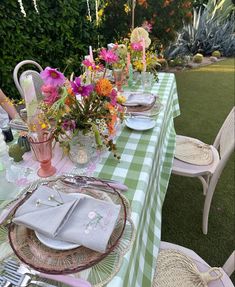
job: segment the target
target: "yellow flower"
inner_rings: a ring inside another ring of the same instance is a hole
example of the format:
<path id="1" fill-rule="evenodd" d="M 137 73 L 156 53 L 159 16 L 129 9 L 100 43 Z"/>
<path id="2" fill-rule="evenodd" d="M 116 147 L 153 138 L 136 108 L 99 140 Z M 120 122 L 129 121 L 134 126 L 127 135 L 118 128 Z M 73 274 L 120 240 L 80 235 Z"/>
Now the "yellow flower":
<path id="1" fill-rule="evenodd" d="M 127 3 L 125 4 L 124 5 L 124 10 L 127 15 L 131 10 L 131 9 Z"/>
<path id="2" fill-rule="evenodd" d="M 122 104 L 126 102 L 126 97 L 122 95 L 118 95 L 117 98 L 117 102 L 120 104 Z"/>

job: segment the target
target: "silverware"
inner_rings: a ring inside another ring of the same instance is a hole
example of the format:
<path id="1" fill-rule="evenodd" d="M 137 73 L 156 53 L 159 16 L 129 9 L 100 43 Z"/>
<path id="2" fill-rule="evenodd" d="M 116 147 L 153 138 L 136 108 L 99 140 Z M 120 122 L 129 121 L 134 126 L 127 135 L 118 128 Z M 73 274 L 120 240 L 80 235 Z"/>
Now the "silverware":
<path id="1" fill-rule="evenodd" d="M 29 267 L 22 264 L 18 265 L 18 263 L 11 259 L 6 261 L 4 265 L 4 269 L 9 273 L 13 273 L 13 275 L 16 269 L 18 273 L 26 275 L 29 277 L 31 277 L 27 275 L 36 275 L 42 278 L 50 279 L 59 282 L 66 284 L 73 287 L 91 287 L 91 284 L 87 281 L 83 279 L 79 278 L 75 278 L 67 275 L 57 275 L 42 273 L 32 269 Z M 25 285 L 18 285 L 23 287 Z"/>
<path id="2" fill-rule="evenodd" d="M 9 287 L 11 284 L 12 283 L 6 280 L 6 279 L 1 276 L 0 277 L 0 287 Z"/>
<path id="3" fill-rule="evenodd" d="M 128 189 L 128 187 L 124 184 L 114 180 L 98 179 L 100 178 L 87 177 L 72 175 L 68 175 L 61 178 L 61 181 L 66 184 L 75 185 L 79 187 L 91 186 L 98 187 L 103 187 L 113 189 L 111 188 L 117 189 L 123 191 L 127 191 Z"/>
<path id="4" fill-rule="evenodd" d="M 7 281 L 10 285 L 6 285 L 6 287 L 11 285 L 11 284 L 18 287 L 26 287 L 32 284 L 43 287 L 57 287 L 54 285 L 48 284 L 48 283 L 36 280 L 31 280 L 31 277 L 28 275 L 21 274 L 16 271 L 12 271 L 10 272 L 6 272 L 3 276 Z"/>

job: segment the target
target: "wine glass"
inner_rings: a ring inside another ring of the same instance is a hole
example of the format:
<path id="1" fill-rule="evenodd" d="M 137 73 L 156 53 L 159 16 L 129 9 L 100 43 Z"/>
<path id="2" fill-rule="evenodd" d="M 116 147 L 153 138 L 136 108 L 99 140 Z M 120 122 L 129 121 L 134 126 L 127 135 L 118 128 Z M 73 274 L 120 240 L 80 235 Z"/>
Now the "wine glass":
<path id="1" fill-rule="evenodd" d="M 50 131 L 46 130 L 42 130 L 40 131 L 34 132 L 30 132 L 28 136 L 29 141 L 32 149 L 36 158 L 40 163 L 40 167 L 37 173 L 40 177 L 47 177 L 51 176 L 56 173 L 56 168 L 51 165 L 52 153 L 52 149 L 53 133 Z"/>

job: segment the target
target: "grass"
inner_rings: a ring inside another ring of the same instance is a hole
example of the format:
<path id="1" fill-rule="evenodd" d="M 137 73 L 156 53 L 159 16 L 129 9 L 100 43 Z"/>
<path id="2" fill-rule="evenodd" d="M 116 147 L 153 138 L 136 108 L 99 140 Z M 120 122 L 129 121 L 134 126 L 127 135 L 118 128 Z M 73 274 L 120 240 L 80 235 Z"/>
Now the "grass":
<path id="1" fill-rule="evenodd" d="M 228 257 L 235 248 L 235 204 L 234 181 L 234 166 L 235 158 L 233 153 L 217 185 L 212 202 L 209 216 L 208 235 L 202 234 L 202 215 L 204 200 L 201 183 L 198 179 L 172 175 L 169 184 L 163 208 L 162 240 L 170 242 L 184 246 L 193 250 L 212 266 L 222 266 Z M 217 133 L 227 115 L 230 111 L 234 104 L 234 69 L 235 59 L 227 59 L 218 63 L 192 70 L 176 73 L 177 86 L 181 111 L 181 115 L 175 119 L 175 125 L 176 133 L 191 136 L 212 144 Z M 232 278 L 235 283 L 235 273 Z"/>

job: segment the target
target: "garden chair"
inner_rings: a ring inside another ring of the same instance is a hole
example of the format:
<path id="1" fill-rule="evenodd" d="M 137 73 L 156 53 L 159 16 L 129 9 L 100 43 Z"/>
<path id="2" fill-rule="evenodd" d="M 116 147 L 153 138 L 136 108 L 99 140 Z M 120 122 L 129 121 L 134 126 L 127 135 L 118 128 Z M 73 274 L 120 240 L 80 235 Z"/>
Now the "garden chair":
<path id="1" fill-rule="evenodd" d="M 217 135 L 213 144 L 211 147 L 213 155 L 213 162 L 209 165 L 196 165 L 187 163 L 178 159 L 174 158 L 172 173 L 175 174 L 190 177 L 197 177 L 201 180 L 203 187 L 203 192 L 205 196 L 203 215 L 203 221 L 202 225 L 203 233 L 207 235 L 208 229 L 208 220 L 211 202 L 218 180 L 226 164 L 233 152 L 235 147 L 235 140 L 234 131 L 235 125 L 234 121 L 235 111 L 235 107 L 233 107 L 231 111 L 227 117 Z M 184 137 L 186 139 L 193 139 L 188 137 Z M 177 135 L 177 137 L 183 137 L 181 136 Z M 198 142 L 203 144 L 200 140 Z"/>
<path id="2" fill-rule="evenodd" d="M 235 270 L 234 262 L 235 258 L 235 251 L 231 254 L 222 268 L 212 268 L 198 255 L 193 251 L 187 248 L 174 244 L 162 241 L 160 245 L 160 251 L 158 256 L 156 270 L 152 287 L 186 287 L 198 286 L 219 287 L 235 287 L 229 277 Z M 190 279 L 190 283 L 186 280 Z M 214 280 L 212 280 L 211 275 Z"/>
<path id="3" fill-rule="evenodd" d="M 41 66 L 36 62 L 31 60 L 24 60 L 17 64 L 15 68 L 14 67 L 13 77 L 15 84 L 22 98 L 24 98 L 24 94 L 21 83 L 22 83 L 22 80 L 28 75 L 32 75 L 33 80 L 35 88 L 36 94 L 39 95 L 41 94 L 41 88 L 43 84 L 43 82 L 40 76 L 39 72 L 40 72 L 43 70 Z M 19 70 L 24 66 L 27 65 L 34 65 L 37 70 L 26 70 L 19 75 Z"/>

